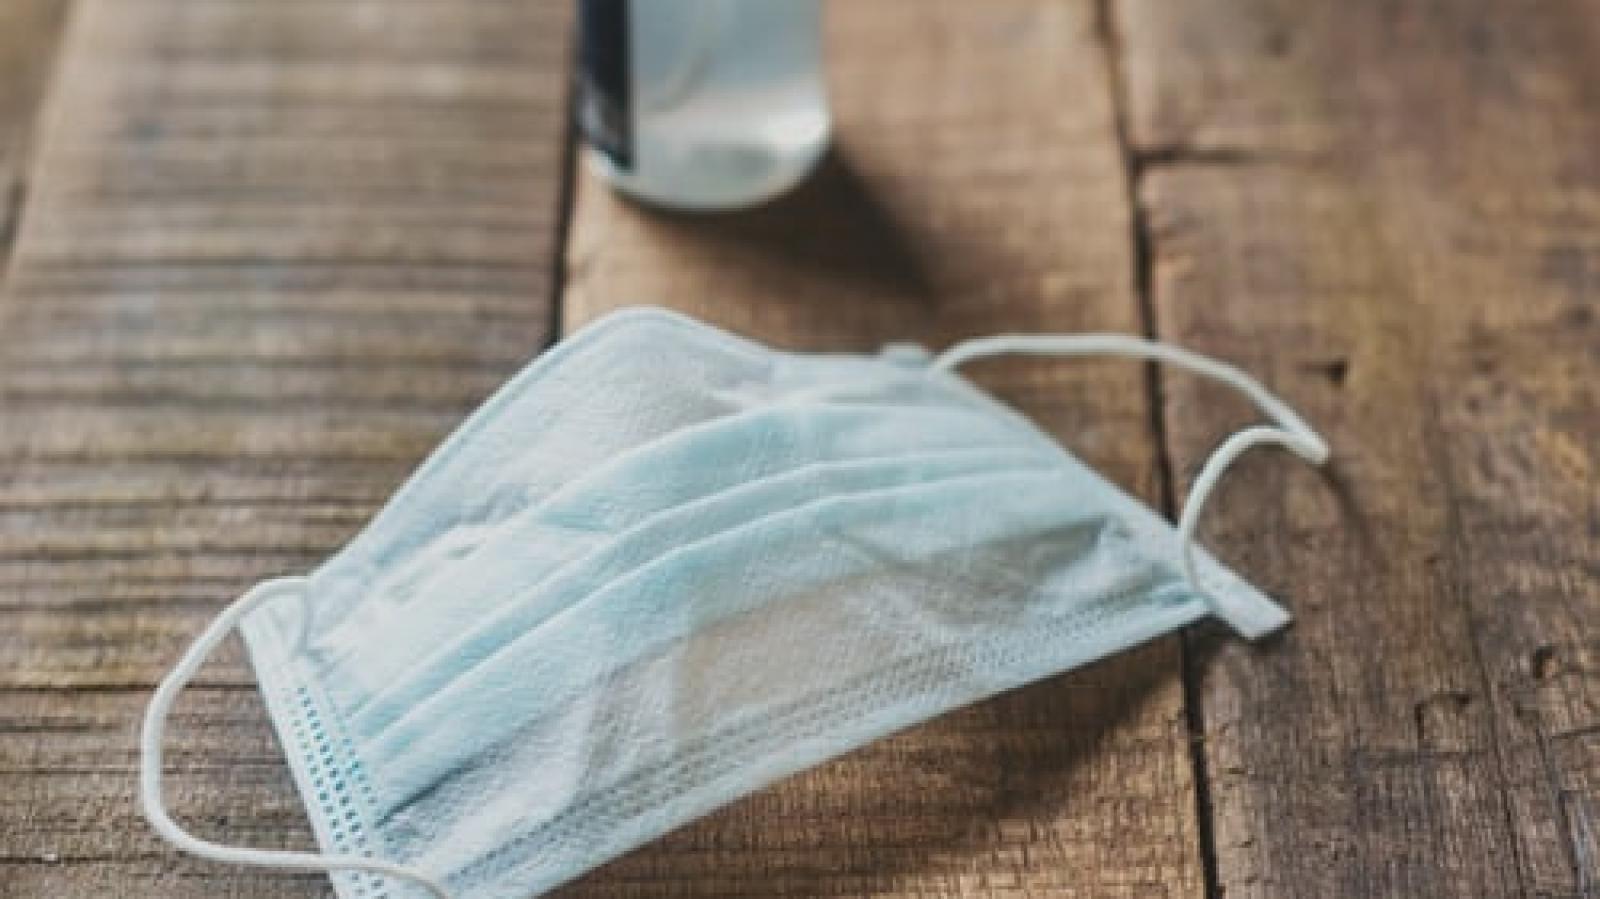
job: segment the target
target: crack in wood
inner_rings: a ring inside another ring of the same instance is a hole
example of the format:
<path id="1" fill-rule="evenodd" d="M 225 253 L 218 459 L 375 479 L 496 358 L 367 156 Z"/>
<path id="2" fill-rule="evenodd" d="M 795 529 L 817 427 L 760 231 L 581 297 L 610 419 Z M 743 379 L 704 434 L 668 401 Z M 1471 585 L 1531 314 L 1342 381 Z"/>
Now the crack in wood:
<path id="1" fill-rule="evenodd" d="M 3 192 L 0 196 L 0 291 L 5 287 L 6 275 L 13 252 L 27 195 L 27 180 L 20 175 L 7 179 L 5 162 L 0 159 L 0 183 Z"/>
<path id="2" fill-rule="evenodd" d="M 1282 161 L 1284 156 L 1236 147 L 1208 147 L 1173 143 L 1156 145 L 1130 146 L 1128 151 L 1136 168 L 1141 171 L 1157 168 L 1184 166 L 1202 166 L 1235 167 L 1273 161 Z"/>
<path id="3" fill-rule="evenodd" d="M 1154 236 L 1141 195 L 1143 180 L 1151 166 L 1163 164 L 1162 155 L 1140 150 L 1133 141 L 1129 119 L 1130 97 L 1127 88 L 1123 45 L 1115 0 L 1094 0 L 1094 30 L 1105 60 L 1114 119 L 1114 131 L 1122 163 L 1129 220 L 1128 235 L 1132 265 L 1131 279 L 1144 335 L 1153 340 L 1161 338 L 1154 293 Z M 1180 636 L 1180 672 L 1182 681 L 1184 724 L 1187 735 L 1187 759 L 1190 765 L 1204 890 L 1208 899 L 1220 899 L 1223 893 L 1217 857 L 1217 841 L 1208 762 L 1205 751 L 1206 725 L 1201 686 L 1202 674 L 1197 659 L 1195 636 L 1186 632 Z M 1165 413 L 1165 400 L 1159 366 L 1149 362 L 1144 368 L 1149 427 L 1154 448 L 1160 510 L 1170 517 L 1176 515 L 1175 481 Z"/>

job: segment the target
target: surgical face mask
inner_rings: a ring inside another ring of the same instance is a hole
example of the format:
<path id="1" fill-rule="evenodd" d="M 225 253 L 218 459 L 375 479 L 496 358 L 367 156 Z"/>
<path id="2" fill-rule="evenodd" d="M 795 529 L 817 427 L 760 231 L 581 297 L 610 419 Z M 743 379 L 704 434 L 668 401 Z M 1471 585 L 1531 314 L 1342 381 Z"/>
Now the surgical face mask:
<path id="1" fill-rule="evenodd" d="M 341 897 L 498 897 L 537 894 L 770 782 L 957 707 L 1084 664 L 1214 614 L 1251 638 L 1288 620 L 1278 605 L 1192 545 L 1198 513 L 1220 475 L 1247 448 L 1272 442 L 1320 464 L 1327 445 L 1282 403 L 1238 370 L 1173 347 L 1116 335 L 1001 337 L 966 342 L 936 357 L 902 346 L 875 356 L 789 354 L 768 349 L 663 311 L 619 312 L 561 343 L 506 385 L 441 446 L 358 537 L 313 573 L 261 583 L 216 618 L 155 692 L 142 731 L 141 801 L 157 832 L 187 851 L 220 861 L 329 872 Z M 1171 363 L 1240 388 L 1273 422 L 1227 439 L 1204 466 L 1176 529 L 1082 464 L 1042 432 L 953 373 L 964 361 L 1005 353 L 1128 356 Z M 170 704 L 216 644 L 238 626 L 322 852 L 259 851 L 207 842 L 182 831 L 161 805 L 161 739 Z"/>

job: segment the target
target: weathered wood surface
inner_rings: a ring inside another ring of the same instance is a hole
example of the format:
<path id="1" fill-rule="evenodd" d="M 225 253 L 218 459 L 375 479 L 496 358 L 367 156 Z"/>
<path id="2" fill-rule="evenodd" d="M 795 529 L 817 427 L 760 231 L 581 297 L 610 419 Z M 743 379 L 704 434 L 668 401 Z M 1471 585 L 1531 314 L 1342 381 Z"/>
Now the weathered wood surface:
<path id="1" fill-rule="evenodd" d="M 563 297 L 564 326 L 570 329 L 620 304 L 667 305 L 784 347 L 873 350 L 890 339 L 942 346 L 962 336 L 998 330 L 1140 330 L 1124 177 L 1109 76 L 1091 4 L 1027 0 L 941 3 L 847 2 L 831 7 L 826 41 L 838 146 L 830 165 L 796 195 L 756 212 L 704 219 L 651 213 L 621 201 L 585 172 L 578 177 Z M 603 869 L 573 887 L 571 895 L 1008 896 L 1194 896 L 1202 882 L 1176 640 L 1168 640 L 1084 672 L 1046 682 L 933 722 L 779 785 Z M 1133 363 L 992 363 L 974 371 L 1130 489 L 1156 503 L 1160 492 L 1143 371 Z"/>
<path id="2" fill-rule="evenodd" d="M 25 195 L 24 170 L 31 125 L 41 98 L 47 88 L 60 32 L 71 6 L 70 0 L 6 0 L 0 7 L 0 281 L 4 274 L 15 228 L 15 218 Z"/>
<path id="3" fill-rule="evenodd" d="M 459 418 L 549 339 L 561 196 L 568 3 L 383 0 L 315 3 L 238 0 L 89 0 L 75 10 L 32 166 L 28 199 L 0 315 L 0 896 L 281 896 L 326 894 L 323 879 L 274 875 L 181 859 L 155 839 L 133 810 L 135 720 L 155 679 L 226 599 L 265 575 L 306 569 L 352 534 L 423 455 Z M 202 833 L 260 846 L 307 845 L 310 834 L 235 645 L 176 714 L 170 791 L 175 813 Z"/>
<path id="4" fill-rule="evenodd" d="M 1299 622 L 1282 640 L 1258 650 L 1226 640 L 1199 640 L 1191 674 L 1198 679 L 1219 894 L 1239 896 L 1593 896 L 1600 887 L 1600 335 L 1600 6 L 1579 0 L 1510 5 L 1458 0 L 1434 3 L 1125 0 L 1117 5 L 1132 141 L 1144 165 L 1137 187 L 1147 229 L 1153 296 L 1161 336 L 1239 360 L 1292 395 L 1337 447 L 1333 484 L 1266 458 L 1236 474 L 1207 531 L 1253 575 L 1291 596 Z M 1175 470 L 1191 472 L 1212 442 L 1220 398 L 1177 378 L 1166 382 L 1165 421 Z"/>
<path id="5" fill-rule="evenodd" d="M 1337 447 L 1331 480 L 1264 453 L 1229 480 L 1205 529 L 1217 550 L 1296 608 L 1298 623 L 1284 638 L 1249 648 L 1208 627 L 1116 660 L 961 711 L 791 780 L 627 856 L 567 888 L 570 896 L 1590 896 L 1600 889 L 1600 328 L 1594 307 L 1600 276 L 1600 17 L 1592 2 L 1394 4 L 1273 0 L 1037 0 L 834 3 L 828 34 L 840 153 L 811 185 L 769 209 L 721 218 L 670 217 L 623 204 L 579 170 L 570 222 L 563 207 L 566 0 L 85 0 L 72 12 L 42 129 L 28 126 L 65 8 L 44 0 L 0 3 L 0 182 L 29 186 L 0 311 L 0 896 L 326 896 L 325 882 L 185 861 L 151 837 L 133 810 L 134 725 L 151 684 L 205 619 L 254 579 L 310 566 L 351 535 L 440 436 L 539 345 L 621 303 L 659 302 L 788 347 L 868 349 L 887 339 L 949 340 L 994 330 L 1146 330 L 1244 363 L 1306 410 Z M 1121 482 L 1160 506 L 1171 470 L 1177 494 L 1242 404 L 1214 388 L 1119 363 L 991 363 L 975 373 Z M 253 845 L 306 845 L 306 825 L 235 646 L 181 705 L 170 743 L 175 811 L 202 832 Z"/>

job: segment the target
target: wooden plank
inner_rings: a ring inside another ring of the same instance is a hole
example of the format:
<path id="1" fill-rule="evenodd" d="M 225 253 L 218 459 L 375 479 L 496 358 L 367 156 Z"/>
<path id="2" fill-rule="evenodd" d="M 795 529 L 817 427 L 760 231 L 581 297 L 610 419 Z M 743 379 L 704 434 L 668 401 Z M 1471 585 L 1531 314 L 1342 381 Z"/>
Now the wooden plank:
<path id="1" fill-rule="evenodd" d="M 921 340 L 937 347 L 963 335 L 999 331 L 1141 330 L 1132 284 L 1128 212 L 1105 60 L 1089 3 L 1008 2 L 842 3 L 831 6 L 827 38 L 838 144 L 836 158 L 798 193 L 762 210 L 718 218 L 652 213 L 622 202 L 592 178 L 579 178 L 562 306 L 568 329 L 625 303 L 664 304 L 780 346 L 867 351 L 888 340 Z M 783 895 L 788 896 L 1193 896 L 1201 879 L 1176 641 L 1165 641 L 1118 660 L 999 698 L 879 743 L 759 794 L 606 867 L 570 888 L 571 896 Z M 1153 499 L 1157 477 L 1145 387 L 1138 367 L 1115 363 L 990 365 L 979 372 L 1000 395 L 1017 403 L 1121 482 Z"/>
<path id="2" fill-rule="evenodd" d="M 0 798 L 0 895 L 284 896 L 326 893 L 326 880 L 230 870 L 176 857 L 133 817 L 134 720 L 156 678 L 221 604 L 264 575 L 305 570 L 345 541 L 461 416 L 549 341 L 563 177 L 565 54 L 571 3 L 431 0 L 256 3 L 243 0 L 89 0 L 78 7 L 65 42 L 0 315 Z M 183 706 L 171 798 L 177 814 L 208 834 L 254 845 L 307 845 L 310 836 L 238 650 L 232 645 Z"/>
<path id="3" fill-rule="evenodd" d="M 24 176 L 31 126 L 40 100 L 47 87 L 58 38 L 71 6 L 70 0 L 7 0 L 0 8 L 0 284 L 9 258 L 16 217 L 25 191 Z"/>
<path id="4" fill-rule="evenodd" d="M 1234 477 L 1207 530 L 1251 572 L 1292 598 L 1300 621 L 1284 639 L 1259 651 L 1223 641 L 1201 642 L 1198 657 L 1219 888 L 1227 895 L 1581 896 L 1600 885 L 1600 566 L 1600 325 L 1594 312 L 1600 292 L 1600 30 L 1593 3 L 1565 0 L 1516 7 L 1463 0 L 1419 4 L 1121 0 L 1118 7 L 1134 144 L 1145 164 L 1138 191 L 1146 216 L 1160 334 L 1242 361 L 1280 387 L 1330 435 L 1338 462 L 1328 482 L 1285 462 L 1260 459 Z M 1167 380 L 1165 414 L 1176 468 L 1190 471 L 1210 445 L 1221 399 L 1191 382 Z"/>

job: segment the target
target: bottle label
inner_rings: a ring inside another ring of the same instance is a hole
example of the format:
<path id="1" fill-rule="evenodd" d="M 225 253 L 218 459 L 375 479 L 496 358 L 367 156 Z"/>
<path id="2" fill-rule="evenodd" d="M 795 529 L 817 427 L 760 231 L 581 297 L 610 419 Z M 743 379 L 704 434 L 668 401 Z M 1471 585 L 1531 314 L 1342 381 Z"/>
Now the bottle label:
<path id="1" fill-rule="evenodd" d="M 628 37 L 628 0 L 581 0 L 579 7 L 579 40 L 576 85 L 576 109 L 577 127 L 586 141 L 620 169 L 631 170 L 633 165 L 633 127 L 630 90 L 630 51 Z"/>

